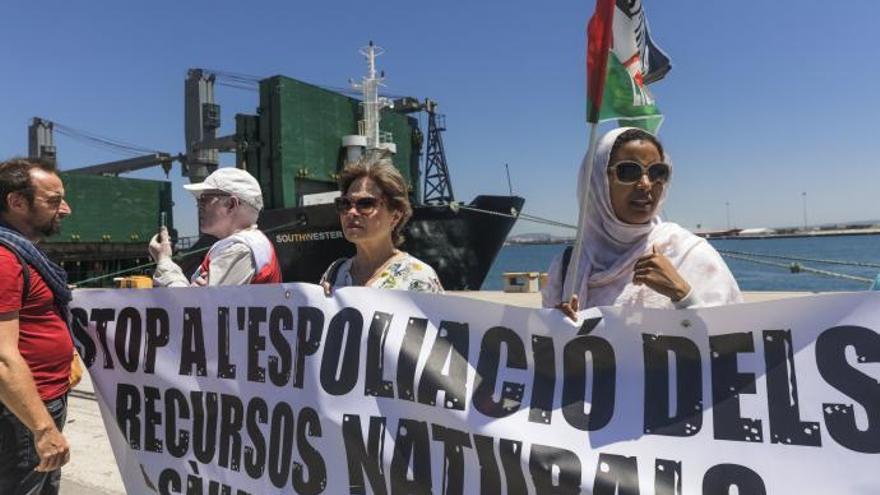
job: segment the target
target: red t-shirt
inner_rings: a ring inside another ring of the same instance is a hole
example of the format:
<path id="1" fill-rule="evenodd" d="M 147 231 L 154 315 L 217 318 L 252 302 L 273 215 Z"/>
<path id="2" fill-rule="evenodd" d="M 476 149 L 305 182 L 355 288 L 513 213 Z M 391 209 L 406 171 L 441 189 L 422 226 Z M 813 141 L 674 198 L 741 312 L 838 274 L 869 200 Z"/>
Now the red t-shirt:
<path id="1" fill-rule="evenodd" d="M 19 311 L 19 351 L 29 367 L 36 384 L 41 399 L 45 401 L 59 397 L 68 391 L 69 386 L 68 382 L 73 352 L 73 343 L 69 332 L 54 301 L 54 295 L 44 280 L 34 268 L 29 266 L 30 274 L 30 290 L 22 306 L 23 279 L 21 266 L 16 256 L 4 246 L 0 246 L 0 313 Z"/>

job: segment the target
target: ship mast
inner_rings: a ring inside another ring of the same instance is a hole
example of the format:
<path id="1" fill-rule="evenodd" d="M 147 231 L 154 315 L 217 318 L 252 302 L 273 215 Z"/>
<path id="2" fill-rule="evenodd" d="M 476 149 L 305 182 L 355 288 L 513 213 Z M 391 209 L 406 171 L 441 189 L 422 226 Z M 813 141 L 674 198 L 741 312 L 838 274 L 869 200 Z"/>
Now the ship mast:
<path id="1" fill-rule="evenodd" d="M 428 136 L 426 150 L 424 190 L 423 202 L 427 204 L 446 204 L 454 202 L 454 194 L 452 189 L 442 137 L 442 133 L 445 129 L 445 117 L 437 112 L 437 103 L 426 98 L 423 108 L 428 113 Z"/>
<path id="2" fill-rule="evenodd" d="M 376 58 L 384 53 L 383 49 L 370 41 L 368 45 L 359 51 L 366 59 L 368 66 L 368 74 L 362 78 L 362 83 L 352 83 L 352 88 L 363 92 L 363 118 L 359 123 L 359 134 L 366 138 L 366 151 L 381 150 L 392 153 L 396 153 L 396 147 L 392 141 L 391 133 L 380 131 L 381 110 L 393 106 L 391 100 L 379 96 L 379 87 L 384 85 L 384 71 L 376 72 Z"/>

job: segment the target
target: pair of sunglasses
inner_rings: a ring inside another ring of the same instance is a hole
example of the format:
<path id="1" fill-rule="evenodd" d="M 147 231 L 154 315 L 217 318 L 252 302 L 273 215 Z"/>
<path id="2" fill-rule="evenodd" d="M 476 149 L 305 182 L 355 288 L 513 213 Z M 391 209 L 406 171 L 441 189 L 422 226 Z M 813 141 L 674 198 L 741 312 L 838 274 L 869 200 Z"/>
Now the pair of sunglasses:
<path id="1" fill-rule="evenodd" d="M 341 196 L 334 199 L 334 204 L 336 209 L 339 214 L 346 214 L 353 206 L 360 215 L 368 215 L 375 211 L 381 201 L 379 198 L 371 197 L 363 197 L 354 200 L 346 196 Z"/>
<path id="2" fill-rule="evenodd" d="M 671 167 L 665 163 L 659 162 L 646 166 L 634 161 L 621 161 L 610 166 L 608 170 L 613 172 L 615 178 L 619 183 L 628 185 L 636 183 L 641 180 L 642 176 L 646 175 L 651 183 L 666 183 L 669 179 L 671 175 Z"/>

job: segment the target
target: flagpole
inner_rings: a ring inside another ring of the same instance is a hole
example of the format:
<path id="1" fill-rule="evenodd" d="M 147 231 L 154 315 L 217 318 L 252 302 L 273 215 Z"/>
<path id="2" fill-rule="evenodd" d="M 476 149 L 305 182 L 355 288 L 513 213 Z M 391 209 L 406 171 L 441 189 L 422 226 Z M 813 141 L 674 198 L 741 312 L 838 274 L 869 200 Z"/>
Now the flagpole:
<path id="1" fill-rule="evenodd" d="M 577 291 L 578 280 L 576 279 L 580 262 L 580 255 L 584 232 L 583 221 L 591 192 L 591 183 L 592 171 L 594 164 L 598 139 L 598 122 L 590 122 L 590 128 L 588 149 L 586 159 L 586 168 L 584 178 L 585 182 L 584 189 L 584 197 L 579 201 L 578 224 L 578 231 L 569 264 L 565 276 L 565 281 L 563 289 L 563 302 L 568 302 Z"/>
<path id="2" fill-rule="evenodd" d="M 595 10 L 587 25 L 586 75 L 588 110 L 587 119 L 590 129 L 586 160 L 584 192 L 584 198 L 579 198 L 578 213 L 578 231 L 564 279 L 563 290 L 563 302 L 569 302 L 580 284 L 577 278 L 580 262 L 580 254 L 584 232 L 583 224 L 591 191 L 591 177 L 598 139 L 598 132 L 608 61 L 612 40 L 612 27 L 616 0 L 596 0 Z"/>
<path id="3" fill-rule="evenodd" d="M 621 113 L 617 109 L 603 114 L 602 110 L 605 88 L 609 71 L 609 60 L 614 44 L 615 28 L 614 21 L 617 15 L 623 15 L 620 19 L 623 26 L 632 31 L 628 35 L 633 37 L 632 43 L 637 46 L 645 46 L 653 52 L 650 60 L 659 60 L 653 70 L 645 70 L 648 66 L 640 63 L 638 69 L 646 84 L 661 79 L 670 68 L 668 57 L 655 46 L 649 37 L 643 10 L 640 9 L 640 2 L 634 2 L 633 7 L 639 7 L 637 12 L 624 11 L 620 14 L 617 0 L 596 0 L 595 10 L 587 25 L 587 96 L 588 108 L 587 121 L 590 127 L 589 140 L 583 177 L 583 197 L 579 197 L 578 214 L 578 231 L 566 271 L 562 293 L 563 302 L 569 302 L 580 286 L 579 274 L 582 247 L 584 240 L 584 224 L 590 202 L 593 169 L 596 156 L 599 137 L 598 130 L 600 120 L 607 120 L 614 117 L 657 115 L 656 107 L 634 113 Z M 631 83 L 647 94 L 641 79 L 634 79 L 632 74 L 623 74 L 629 77 Z M 619 72 L 623 70 L 618 59 L 615 71 Z M 633 56 L 639 62 L 641 52 L 637 51 Z M 587 301 L 580 301 L 580 305 L 586 305 Z"/>

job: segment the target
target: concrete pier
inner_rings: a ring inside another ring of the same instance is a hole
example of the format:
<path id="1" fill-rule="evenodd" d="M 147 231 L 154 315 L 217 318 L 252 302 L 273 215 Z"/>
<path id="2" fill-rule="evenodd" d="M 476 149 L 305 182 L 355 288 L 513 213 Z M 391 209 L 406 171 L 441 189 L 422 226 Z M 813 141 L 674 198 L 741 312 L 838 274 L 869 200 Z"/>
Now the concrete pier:
<path id="1" fill-rule="evenodd" d="M 60 494 L 65 495 L 113 495 L 126 493 L 105 430 L 97 402 L 94 398 L 94 390 L 89 374 L 85 373 L 82 381 L 70 395 L 67 419 L 63 432 L 71 447 L 71 460 L 62 470 L 62 480 Z"/>

